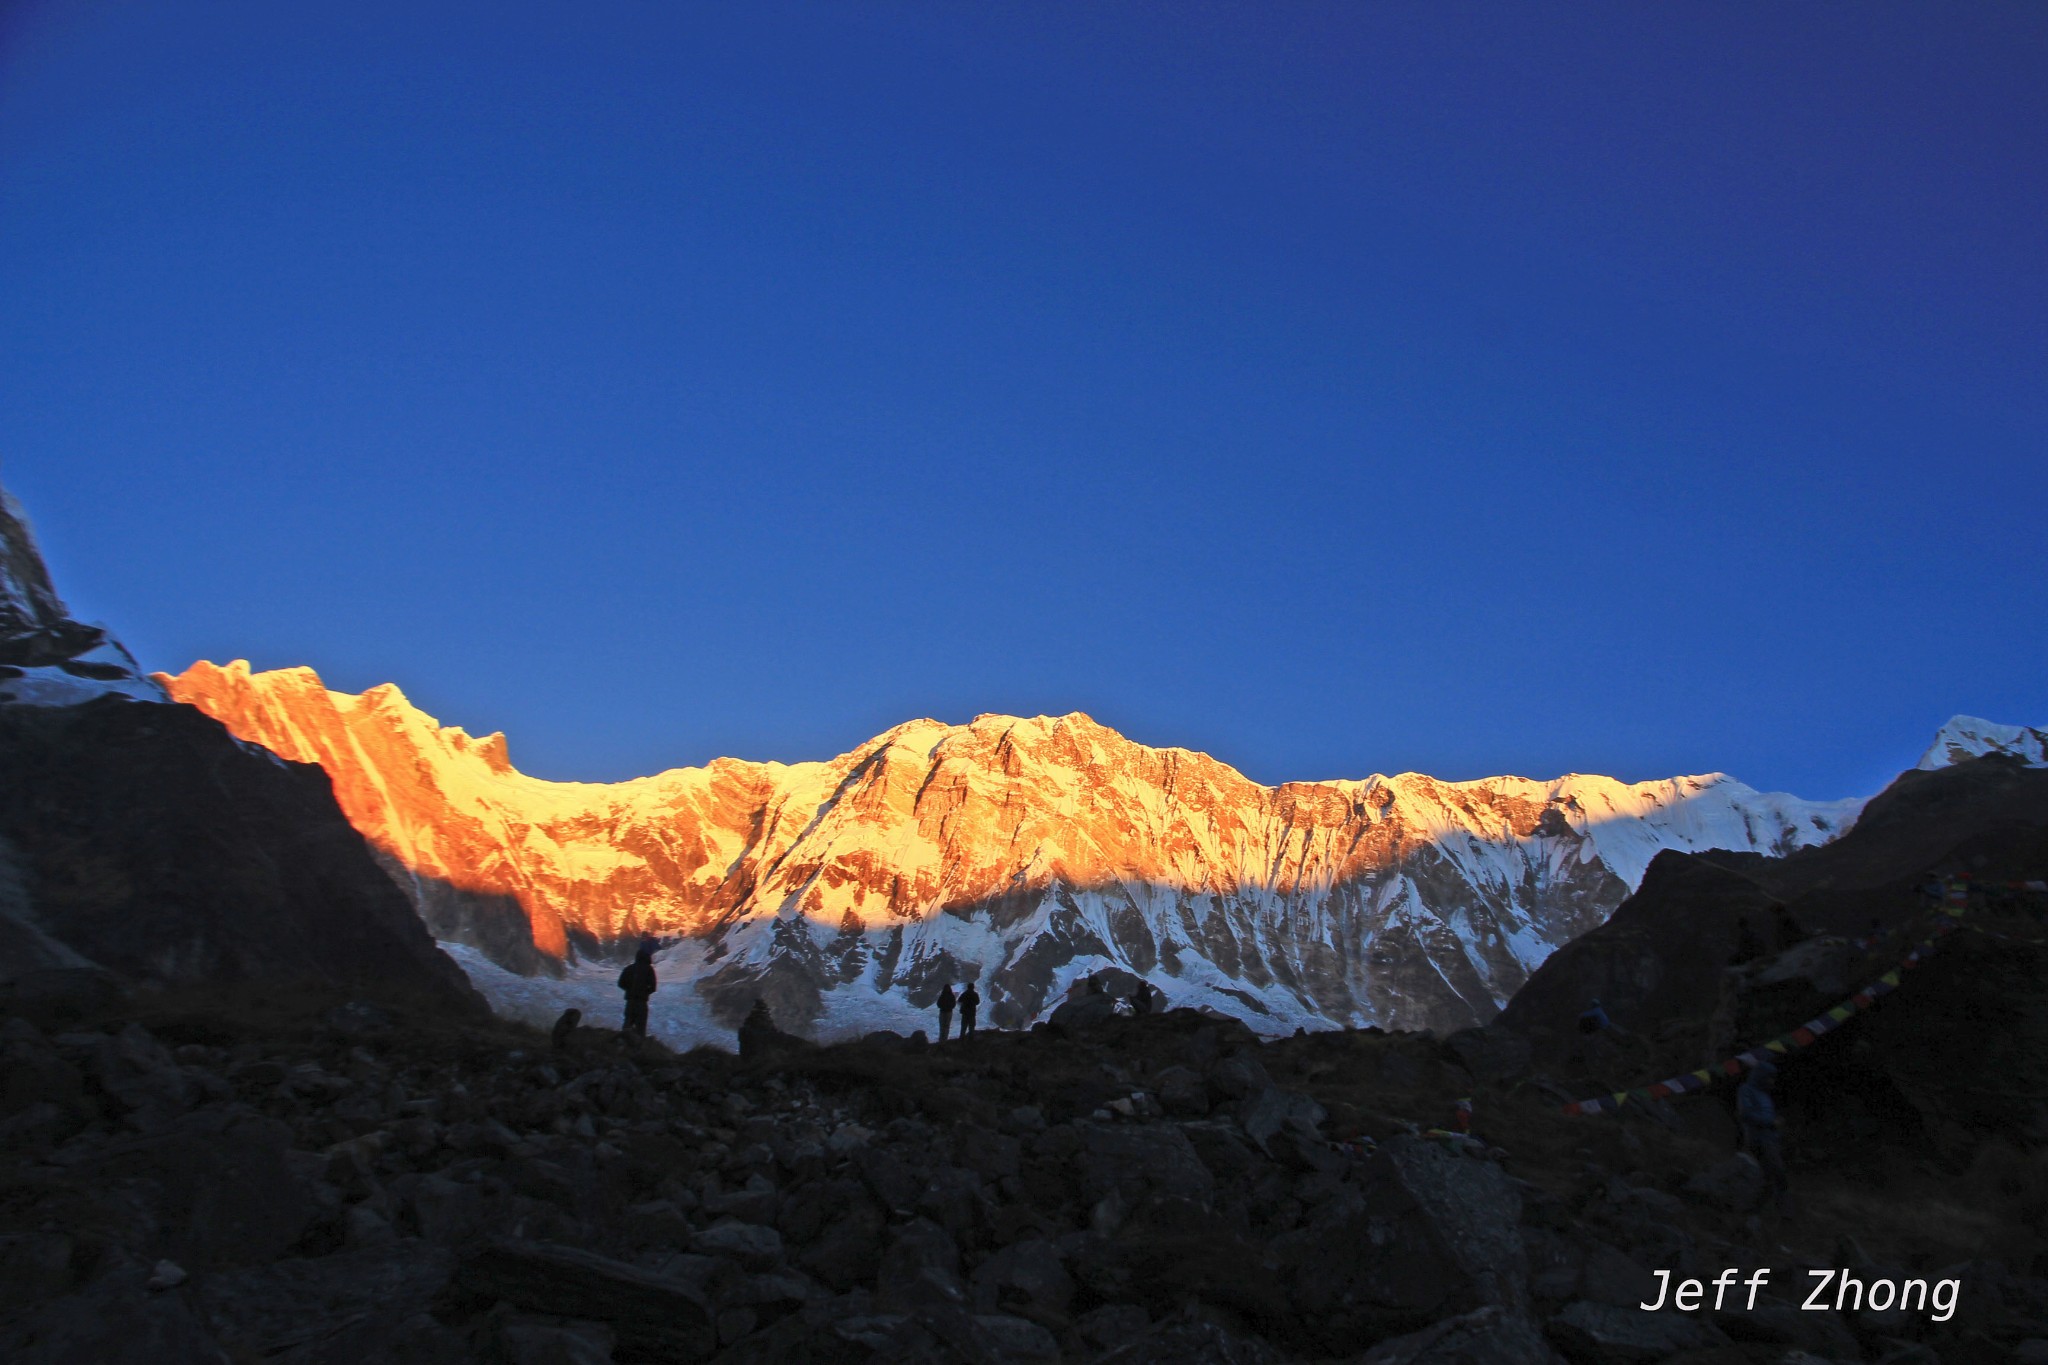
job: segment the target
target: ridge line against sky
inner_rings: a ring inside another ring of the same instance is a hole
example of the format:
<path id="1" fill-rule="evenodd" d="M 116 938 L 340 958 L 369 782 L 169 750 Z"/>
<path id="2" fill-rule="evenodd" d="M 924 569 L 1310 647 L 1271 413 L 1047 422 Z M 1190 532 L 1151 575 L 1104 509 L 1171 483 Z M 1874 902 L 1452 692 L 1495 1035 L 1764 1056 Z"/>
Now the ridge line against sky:
<path id="1" fill-rule="evenodd" d="M 760 766 L 823 767 L 867 749 L 891 734 L 921 726 L 935 726 L 956 737 L 986 719 L 1024 724 L 1043 722 L 1053 725 L 1076 718 L 1110 732 L 1117 740 L 1157 753 L 1180 754 L 1217 764 L 1242 779 L 1269 792 L 1286 787 L 1349 786 L 1414 777 L 1457 788 L 1505 781 L 1541 786 L 1581 779 L 1623 782 L 1629 785 L 1657 785 L 1674 781 L 1740 779 L 1721 771 L 1672 774 L 1643 779 L 1615 779 L 1611 775 L 1573 770 L 1545 774 L 1498 772 L 1470 778 L 1447 778 L 1417 770 L 1284 778 L 1264 783 L 1214 754 L 1183 745 L 1135 739 L 1082 712 L 1059 715 L 984 713 L 955 722 L 933 717 L 909 718 L 836 751 L 793 760 L 759 759 L 743 754 L 718 755 L 703 763 L 667 765 L 595 785 L 615 785 L 652 780 L 680 772 L 700 772 L 720 760 Z M 415 712 L 441 733 L 460 731 L 468 744 L 497 740 L 496 754 L 519 778 L 550 783 L 574 783 L 578 779 L 559 779 L 523 768 L 512 737 L 500 731 L 479 732 L 433 713 L 392 682 L 368 690 L 395 689 L 398 704 Z M 156 671 L 150 677 L 179 701 L 179 675 Z M 342 692 L 313 672 L 323 691 L 351 703 L 361 703 L 365 692 Z M 227 674 L 248 661 L 201 661 L 191 667 L 209 666 Z M 267 671 L 247 668 L 249 676 L 261 679 Z M 300 668 L 282 668 L 273 672 L 294 674 Z M 1799 795 L 1766 791 L 1761 795 Z"/>
<path id="2" fill-rule="evenodd" d="M 1817 800 L 1874 793 L 1955 713 L 2036 726 L 2048 718 L 2048 568 L 2039 523 L 2048 499 L 2048 10 L 2021 5 L 1525 13 L 1504 7 L 753 5 L 214 5 L 10 5 L 0 26 L 0 471 L 35 521 L 61 592 L 166 672 L 205 657 L 313 667 L 338 691 L 392 682 L 445 723 L 505 732 L 534 775 L 606 781 L 725 756 L 800 761 L 840 752 L 911 717 L 1083 712 L 1139 742 L 1206 751 L 1262 783 L 1409 769 L 1446 779 L 1585 771 L 1635 781 L 1708 770 Z"/>

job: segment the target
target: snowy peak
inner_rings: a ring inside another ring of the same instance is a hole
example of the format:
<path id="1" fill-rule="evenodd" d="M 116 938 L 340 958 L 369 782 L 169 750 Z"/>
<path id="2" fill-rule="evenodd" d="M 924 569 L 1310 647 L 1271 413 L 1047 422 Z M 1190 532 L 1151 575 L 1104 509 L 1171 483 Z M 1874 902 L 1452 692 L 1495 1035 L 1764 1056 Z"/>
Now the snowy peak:
<path id="1" fill-rule="evenodd" d="M 56 594 L 23 510 L 10 494 L 0 488 L 0 635 L 14 636 L 46 628 L 67 618 L 66 608 Z"/>
<path id="2" fill-rule="evenodd" d="M 1980 757 L 1996 754 L 2014 758 L 2032 767 L 2048 767 L 2048 731 L 2035 728 L 2002 724 L 1974 717 L 1957 715 L 1944 725 L 1915 767 L 1921 770 L 1935 770 Z"/>
<path id="3" fill-rule="evenodd" d="M 74 621 L 55 591 L 24 511 L 4 489 L 0 489 L 0 704 L 67 706 L 110 695 L 155 702 L 166 700 L 161 688 L 143 677 L 134 659 L 104 628 Z"/>

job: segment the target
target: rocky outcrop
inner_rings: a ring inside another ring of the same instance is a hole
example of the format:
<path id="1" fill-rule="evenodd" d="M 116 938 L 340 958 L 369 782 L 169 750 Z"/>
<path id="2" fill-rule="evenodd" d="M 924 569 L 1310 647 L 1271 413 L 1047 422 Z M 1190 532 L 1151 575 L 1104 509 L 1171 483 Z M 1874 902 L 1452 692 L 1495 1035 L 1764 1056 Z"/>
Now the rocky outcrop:
<path id="1" fill-rule="evenodd" d="M 337 806 L 325 774 L 246 743 L 194 708 L 172 705 L 104 628 L 74 622 L 57 596 L 18 506 L 0 492 L 0 990 L 45 1014 L 74 1012 L 125 986 L 190 987 L 246 982 L 374 994 L 473 1012 L 483 1004 L 454 964 L 439 951 Z"/>
<path id="2" fill-rule="evenodd" d="M 163 683 L 249 740 L 328 771 L 348 817 L 369 838 L 432 931 L 522 975 L 554 974 L 652 935 L 676 945 L 663 969 L 691 980 L 720 1030 L 765 998 L 784 1028 L 823 1037 L 901 1023 L 887 1012 L 927 1009 L 945 982 L 980 981 L 986 1024 L 1013 1028 L 1045 1016 L 1076 978 L 1108 967 L 1152 979 L 1174 1004 L 1218 1008 L 1270 1032 L 1365 1023 L 1450 1030 L 1488 1018 L 1555 947 L 1603 921 L 1663 847 L 1781 851 L 1831 839 L 1854 818 L 1858 802 L 1815 804 L 1756 792 L 1719 774 L 1636 784 L 1584 776 L 1447 783 L 1416 774 L 1265 787 L 1199 752 L 1143 747 L 1082 716 L 909 722 L 832 761 L 782 766 L 729 760 L 606 786 L 539 781 L 512 768 L 504 737 L 441 727 L 388 685 L 355 696 L 328 691 L 309 669 L 266 672 L 200 663 Z"/>
<path id="3" fill-rule="evenodd" d="M 250 981 L 284 989 L 310 985 L 469 1009 L 483 1006 L 457 967 L 440 951 L 336 807 L 323 773 L 242 743 L 196 709 L 103 698 L 69 707 L 0 706 L 0 840 L 12 848 L 31 923 L 69 954 L 138 985 L 163 988 Z"/>
<path id="4" fill-rule="evenodd" d="M 74 621 L 54 588 L 21 507 L 0 488 L 0 704 L 68 705 L 106 694 L 161 702 L 165 697 L 158 685 L 144 677 L 132 656 L 102 627 Z"/>
<path id="5" fill-rule="evenodd" d="M 1565 1038 L 1588 1001 L 1600 998 L 1616 1022 L 1642 1035 L 1707 1019 L 1721 1009 L 1731 967 L 1756 963 L 1818 937 L 1835 941 L 1805 949 L 1798 958 L 1744 971 L 1737 986 L 1769 991 L 1783 980 L 1793 988 L 1775 991 L 1776 1007 L 1727 1021 L 1728 1038 L 1756 1039 L 1770 1017 L 1786 1013 L 1785 1028 L 1840 1000 L 1860 969 L 1888 965 L 1847 945 L 1876 935 L 1902 953 L 1889 937 L 1918 922 L 1929 908 L 1919 889 L 1934 872 L 1968 873 L 1988 886 L 2040 876 L 2048 866 L 2048 771 L 1996 753 L 1941 769 L 1908 771 L 1867 804 L 1856 826 L 1839 840 L 1780 858 L 1668 852 L 1654 860 L 1641 886 L 1607 922 L 1551 956 L 1500 1014 L 1499 1027 L 1522 1034 Z"/>

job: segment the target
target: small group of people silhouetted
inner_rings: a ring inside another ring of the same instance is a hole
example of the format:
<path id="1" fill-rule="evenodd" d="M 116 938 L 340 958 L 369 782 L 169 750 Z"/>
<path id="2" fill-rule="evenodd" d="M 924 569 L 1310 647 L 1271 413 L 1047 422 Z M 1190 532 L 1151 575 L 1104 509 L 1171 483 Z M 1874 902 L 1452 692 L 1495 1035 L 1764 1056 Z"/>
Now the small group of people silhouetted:
<path id="1" fill-rule="evenodd" d="M 943 986 L 937 1001 L 940 1018 L 939 1039 L 943 1042 L 950 1038 L 954 1012 L 957 1006 L 960 1017 L 960 1036 L 963 1040 L 976 1032 L 976 1015 L 981 998 L 973 982 L 969 980 L 957 995 L 950 982 Z"/>

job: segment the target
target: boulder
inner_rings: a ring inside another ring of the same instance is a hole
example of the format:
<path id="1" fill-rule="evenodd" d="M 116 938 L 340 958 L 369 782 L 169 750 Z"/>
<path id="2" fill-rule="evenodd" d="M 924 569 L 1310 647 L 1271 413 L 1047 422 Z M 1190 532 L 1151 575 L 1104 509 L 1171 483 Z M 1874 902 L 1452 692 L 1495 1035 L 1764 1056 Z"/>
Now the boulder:
<path id="1" fill-rule="evenodd" d="M 1659 1281 L 1649 1271 L 1617 1249 L 1604 1243 L 1594 1242 L 1586 1250 L 1581 1269 L 1578 1296 L 1587 1300 L 1616 1307 L 1640 1310 L 1640 1304 L 1656 1301 L 1659 1291 Z"/>
<path id="2" fill-rule="evenodd" d="M 1321 1144 L 1320 1126 L 1327 1116 L 1322 1106 L 1309 1096 L 1267 1085 L 1244 1099 L 1239 1106 L 1238 1121 L 1245 1134 L 1265 1153 L 1275 1155 L 1271 1140 L 1284 1130 L 1308 1141 Z"/>
<path id="3" fill-rule="evenodd" d="M 1074 1160 L 1083 1199 L 1092 1204 L 1117 1191 L 1131 1206 L 1152 1193 L 1204 1202 L 1214 1190 L 1214 1177 L 1178 1126 L 1161 1124 L 1133 1125 L 1075 1124 L 1081 1141 Z"/>
<path id="4" fill-rule="evenodd" d="M 314 1258 L 297 1258 L 203 1275 L 196 1283 L 196 1298 L 204 1318 L 232 1359 L 291 1361 L 408 1360 L 405 1343 L 415 1348 L 452 1334 L 421 1321 L 447 1283 L 454 1259 L 443 1249 L 411 1240 L 345 1250 Z M 301 1354 L 308 1342 L 319 1343 L 317 1355 Z"/>
<path id="5" fill-rule="evenodd" d="M 48 1302 L 28 1313 L 0 1321 L 0 1356 L 17 1365 L 74 1365 L 89 1361 L 96 1365 L 163 1365 L 167 1362 L 224 1363 L 230 1359 L 193 1310 L 189 1296 L 181 1292 L 151 1293 L 145 1286 L 150 1269 L 131 1265 L 104 1276 L 81 1291 Z"/>
<path id="6" fill-rule="evenodd" d="M 497 1323 L 494 1337 L 498 1355 L 508 1365 L 609 1365 L 614 1360 L 615 1338 L 609 1327 L 600 1323 L 558 1323 L 509 1317 Z"/>
<path id="7" fill-rule="evenodd" d="M 740 1339 L 718 1358 L 718 1365 L 783 1365 L 787 1362 L 817 1362 L 821 1365 L 854 1365 L 858 1362 L 895 1365 L 1056 1365 L 1060 1358 L 1057 1342 L 1043 1327 L 1025 1320 L 998 1314 L 973 1315 L 960 1308 L 936 1308 L 910 1312 L 879 1312 L 859 1295 L 811 1303 L 775 1324 Z"/>
<path id="8" fill-rule="evenodd" d="M 1580 1245 L 1554 1230 L 1544 1227 L 1524 1227 L 1523 1234 L 1530 1275 L 1530 1293 L 1534 1299 L 1562 1302 L 1577 1297 L 1586 1253 Z"/>
<path id="9" fill-rule="evenodd" d="M 895 1231 L 876 1271 L 876 1305 L 885 1311 L 910 1313 L 933 1307 L 961 1309 L 970 1302 L 960 1271 L 958 1247 L 944 1229 L 926 1219 L 917 1218 Z"/>
<path id="10" fill-rule="evenodd" d="M 1272 1080 L 1254 1054 L 1241 1051 L 1211 1063 L 1205 1078 L 1210 1099 L 1216 1104 L 1246 1099 L 1273 1085 Z"/>
<path id="11" fill-rule="evenodd" d="M 971 1171 L 958 1167 L 940 1166 L 930 1172 L 925 1187 L 915 1203 L 915 1211 L 940 1225 L 957 1241 L 965 1242 L 985 1223 L 992 1209 L 983 1192 L 981 1178 Z"/>
<path id="12" fill-rule="evenodd" d="M 1107 994 L 1087 994 L 1083 993 L 1067 1000 L 1054 1009 L 1048 1020 L 1051 1025 L 1063 1029 L 1074 1029 L 1100 1025 L 1116 1016 L 1116 998 Z"/>
<path id="13" fill-rule="evenodd" d="M 1765 1176 L 1755 1160 L 1746 1153 L 1737 1153 L 1688 1179 L 1682 1189 L 1686 1197 L 1709 1206 L 1738 1214 L 1752 1211 L 1761 1204 L 1768 1190 Z"/>
<path id="14" fill-rule="evenodd" d="M 994 1357 L 1005 1365 L 1059 1365 L 1062 1358 L 1058 1342 L 1046 1328 L 1028 1319 L 1000 1314 L 977 1314 L 973 1320 L 975 1330 Z"/>
<path id="15" fill-rule="evenodd" d="M 1160 1103 L 1169 1115 L 1179 1118 L 1200 1118 L 1210 1110 L 1207 1084 L 1199 1073 L 1187 1066 L 1175 1065 L 1163 1069 L 1153 1077 L 1153 1087 Z"/>
<path id="16" fill-rule="evenodd" d="M 871 1200 L 861 1196 L 842 1204 L 840 1213 L 818 1235 L 801 1243 L 796 1259 L 803 1268 L 835 1291 L 844 1292 L 873 1282 L 883 1248 L 884 1216 Z"/>
<path id="17" fill-rule="evenodd" d="M 1266 1262 L 1261 1249 L 1234 1220 L 1206 1206 L 1182 1199 L 1154 1195 L 1120 1215 L 1113 1235 L 1087 1234 L 1061 1239 L 1060 1247 L 1071 1255 L 1071 1274 L 1094 1300 L 1136 1303 L 1158 1316 L 1168 1316 L 1191 1297 L 1229 1309 L 1269 1334 L 1288 1335 L 1296 1326 L 1281 1279 Z"/>
<path id="18" fill-rule="evenodd" d="M 687 1283 L 571 1247 L 507 1241 L 489 1245 L 466 1258 L 457 1269 L 442 1302 L 453 1311 L 477 1311 L 501 1300 L 527 1312 L 608 1324 L 618 1339 L 614 1357 L 624 1365 L 640 1361 L 694 1362 L 709 1359 L 716 1347 L 716 1331 L 710 1308 L 700 1292 Z"/>
<path id="19" fill-rule="evenodd" d="M 1800 1348 L 1824 1359 L 1856 1360 L 1862 1353 L 1856 1338 L 1835 1312 L 1804 1312 L 1789 1302 L 1761 1299 L 1753 1310 L 1737 1305 L 1712 1314 L 1711 1322 L 1736 1343 L 1762 1343 Z"/>
<path id="20" fill-rule="evenodd" d="M 1385 1142 L 1361 1170 L 1364 1206 L 1312 1225 L 1304 1234 L 1276 1245 L 1301 1322 L 1326 1351 L 1341 1350 L 1359 1339 L 1416 1331 L 1439 1319 L 1490 1305 L 1521 1311 L 1528 1301 L 1527 1258 L 1518 1227 L 1522 1201 L 1514 1183 L 1492 1163 L 1454 1155 L 1435 1143 L 1403 1136 Z"/>
<path id="21" fill-rule="evenodd" d="M 1132 1341 L 1097 1358 L 1094 1365 L 1214 1365 L 1286 1365 L 1286 1357 L 1259 1338 L 1231 1330 L 1209 1321 L 1183 1318 L 1160 1324 Z"/>
<path id="22" fill-rule="evenodd" d="M 1102 1350 L 1113 1350 L 1138 1339 L 1151 1329 L 1151 1317 L 1141 1306 L 1125 1303 L 1103 1305 L 1084 1314 L 1076 1321 L 1075 1328 L 1084 1341 Z"/>
<path id="23" fill-rule="evenodd" d="M 306 1230 L 320 1209 L 311 1191 L 290 1167 L 291 1131 L 279 1122 L 216 1108 L 186 1116 L 165 1133 L 116 1141 L 73 1167 L 79 1179 L 98 1186 L 128 1181 L 148 1200 L 163 1231 L 159 1252 L 190 1268 L 271 1261 L 282 1255 Z"/>
<path id="24" fill-rule="evenodd" d="M 854 1167 L 869 1190 L 884 1208 L 894 1213 L 906 1213 L 913 1209 L 923 1192 L 923 1183 L 904 1160 L 893 1151 L 880 1145 L 868 1145 L 858 1149 L 854 1156 Z"/>
<path id="25" fill-rule="evenodd" d="M 1540 1328 L 1525 1315 L 1497 1306 L 1490 1306 L 1444 1320 L 1416 1332 L 1379 1343 L 1360 1360 L 1357 1365 L 1561 1365 L 1561 1358 L 1546 1341 Z"/>
<path id="26" fill-rule="evenodd" d="M 975 1309 L 982 1313 L 1027 1309 L 1038 1315 L 1064 1315 L 1074 1299 L 1075 1286 L 1053 1245 L 1040 1238 L 1029 1238 L 1005 1247 L 983 1261 L 971 1277 Z"/>
<path id="27" fill-rule="evenodd" d="M 1624 1308 L 1581 1300 L 1569 1305 L 1546 1324 L 1547 1337 L 1576 1365 L 1651 1365 L 1683 1352 L 1730 1345 L 1729 1337 L 1705 1320 L 1674 1311 L 1647 1312 L 1635 1307 Z"/>
<path id="28" fill-rule="evenodd" d="M 780 1234 L 772 1227 L 730 1219 L 724 1219 L 697 1233 L 691 1247 L 698 1254 L 732 1259 L 752 1269 L 763 1270 L 778 1265 L 784 1252 Z"/>

